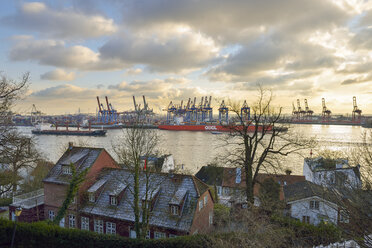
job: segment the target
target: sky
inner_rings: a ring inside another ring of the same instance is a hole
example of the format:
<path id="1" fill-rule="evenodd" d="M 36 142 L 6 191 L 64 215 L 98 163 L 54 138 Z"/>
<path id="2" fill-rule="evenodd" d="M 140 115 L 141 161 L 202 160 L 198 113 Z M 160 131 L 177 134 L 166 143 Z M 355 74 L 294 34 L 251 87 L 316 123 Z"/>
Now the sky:
<path id="1" fill-rule="evenodd" d="M 22 1 L 2 1 L 0 12 L 0 71 L 2 75 L 18 81 L 24 72 L 30 72 L 31 78 L 27 93 L 14 109 L 21 114 L 28 114 L 33 103 L 41 111 L 48 114 L 73 114 L 79 111 L 94 113 L 97 108 L 96 96 L 107 96 L 114 107 L 119 111 L 133 109 L 132 96 L 136 96 L 138 102 L 144 94 L 150 106 L 158 113 L 172 101 L 176 103 L 191 98 L 213 95 L 215 111 L 222 100 L 246 100 L 251 105 L 257 97 L 258 84 L 273 91 L 275 105 L 283 107 L 285 112 L 292 112 L 292 103 L 299 99 L 303 108 L 305 98 L 315 113 L 321 113 L 321 98 L 325 98 L 327 107 L 334 113 L 352 114 L 352 97 L 357 96 L 357 104 L 364 114 L 372 114 L 372 2 L 355 0 L 228 0 L 104 0 Z"/>

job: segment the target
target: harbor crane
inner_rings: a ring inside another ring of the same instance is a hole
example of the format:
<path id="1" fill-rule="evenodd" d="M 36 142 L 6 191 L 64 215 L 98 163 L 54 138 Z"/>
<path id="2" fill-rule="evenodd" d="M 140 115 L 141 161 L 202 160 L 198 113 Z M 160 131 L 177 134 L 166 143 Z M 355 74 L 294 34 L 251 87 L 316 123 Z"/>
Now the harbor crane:
<path id="1" fill-rule="evenodd" d="M 314 111 L 309 108 L 308 105 L 307 99 L 304 99 L 305 107 L 306 117 L 307 119 L 311 119 L 314 112 Z"/>
<path id="2" fill-rule="evenodd" d="M 226 107 L 225 103 L 223 99 L 222 101 L 219 108 L 219 123 L 221 124 L 225 124 L 223 123 L 228 124 L 229 122 L 229 118 L 228 114 L 229 110 L 227 106 Z"/>
<path id="3" fill-rule="evenodd" d="M 352 119 L 353 122 L 360 122 L 361 120 L 361 116 L 362 110 L 358 109 L 357 105 L 356 98 L 357 97 L 353 96 L 353 104 Z"/>
<path id="4" fill-rule="evenodd" d="M 243 122 L 248 122 L 250 119 L 250 108 L 247 103 L 245 99 L 241 108 L 241 122 L 243 125 Z"/>
<path id="5" fill-rule="evenodd" d="M 295 119 L 299 119 L 299 113 L 295 106 L 293 102 L 292 103 L 293 108 L 292 113 L 293 117 L 295 117 Z"/>
<path id="6" fill-rule="evenodd" d="M 36 106 L 37 105 L 33 104 L 31 110 L 31 124 L 33 124 L 33 125 L 39 122 L 41 122 L 41 115 L 42 115 L 41 111 L 37 110 Z"/>
<path id="7" fill-rule="evenodd" d="M 327 109 L 325 101 L 325 98 L 322 98 L 322 117 L 323 121 L 328 121 L 330 120 L 331 112 L 332 114 L 331 110 Z"/>
<path id="8" fill-rule="evenodd" d="M 301 117 L 301 119 L 305 117 L 306 113 L 306 111 L 301 108 L 300 104 L 300 100 L 298 98 L 297 100 L 297 105 L 298 111 L 297 109 L 300 119 Z"/>

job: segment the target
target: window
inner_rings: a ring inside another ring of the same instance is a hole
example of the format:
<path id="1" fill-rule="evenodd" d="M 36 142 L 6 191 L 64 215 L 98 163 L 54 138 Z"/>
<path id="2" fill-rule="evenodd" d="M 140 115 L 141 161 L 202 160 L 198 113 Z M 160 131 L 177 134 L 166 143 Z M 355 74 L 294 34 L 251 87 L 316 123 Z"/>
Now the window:
<path id="1" fill-rule="evenodd" d="M 203 201 L 201 199 L 199 202 L 199 212 L 203 207 Z"/>
<path id="2" fill-rule="evenodd" d="M 94 232 L 101 233 L 103 233 L 103 220 L 94 220 Z"/>
<path id="3" fill-rule="evenodd" d="M 208 196 L 206 196 L 208 195 L 204 196 L 204 206 L 208 205 L 207 204 Z"/>
<path id="4" fill-rule="evenodd" d="M 226 195 L 224 196 L 229 195 L 230 191 L 229 193 L 229 188 L 228 187 L 224 187 L 223 190 L 223 194 Z"/>
<path id="5" fill-rule="evenodd" d="M 303 216 L 302 218 L 302 222 L 306 223 L 310 223 L 310 216 Z"/>
<path id="6" fill-rule="evenodd" d="M 88 232 L 90 228 L 89 227 L 89 218 L 87 217 L 81 217 L 81 230 L 88 230 Z"/>
<path id="7" fill-rule="evenodd" d="M 72 200 L 72 202 L 70 203 L 75 204 L 76 202 L 76 195 Z"/>
<path id="8" fill-rule="evenodd" d="M 174 205 L 171 205 L 171 214 L 174 215 L 179 215 L 179 207 Z"/>
<path id="9" fill-rule="evenodd" d="M 310 209 L 314 209 L 319 210 L 319 201 L 310 201 Z"/>
<path id="10" fill-rule="evenodd" d="M 48 211 L 49 216 L 49 220 L 52 220 L 53 221 L 55 217 L 55 212 L 51 210 Z"/>
<path id="11" fill-rule="evenodd" d="M 69 216 L 69 228 L 75 228 L 75 215 L 71 214 Z"/>
<path id="12" fill-rule="evenodd" d="M 89 201 L 91 202 L 95 202 L 95 197 L 94 193 L 89 193 Z"/>
<path id="13" fill-rule="evenodd" d="M 285 180 L 284 183 L 285 187 L 287 184 L 287 182 Z"/>
<path id="14" fill-rule="evenodd" d="M 117 205 L 117 197 L 115 196 L 110 196 L 110 205 Z"/>
<path id="15" fill-rule="evenodd" d="M 154 232 L 154 239 L 165 238 L 166 238 L 166 233 L 162 232 Z"/>
<path id="16" fill-rule="evenodd" d="M 150 229 L 149 231 L 148 229 L 147 234 L 145 238 L 148 239 L 152 238 L 151 237 L 150 235 L 151 235 Z"/>
<path id="17" fill-rule="evenodd" d="M 217 186 L 217 193 L 218 195 L 222 195 L 222 187 L 221 186 Z"/>
<path id="18" fill-rule="evenodd" d="M 111 222 L 106 222 L 106 234 L 116 234 L 116 224 Z"/>
<path id="19" fill-rule="evenodd" d="M 173 234 L 169 234 L 169 238 L 171 238 L 178 237 L 178 236 Z"/>
<path id="20" fill-rule="evenodd" d="M 72 174 L 71 167 L 68 165 L 64 165 L 62 168 L 62 170 L 63 174 L 70 175 Z"/>
<path id="21" fill-rule="evenodd" d="M 212 225 L 213 223 L 213 213 L 211 210 L 209 213 L 209 225 Z"/>

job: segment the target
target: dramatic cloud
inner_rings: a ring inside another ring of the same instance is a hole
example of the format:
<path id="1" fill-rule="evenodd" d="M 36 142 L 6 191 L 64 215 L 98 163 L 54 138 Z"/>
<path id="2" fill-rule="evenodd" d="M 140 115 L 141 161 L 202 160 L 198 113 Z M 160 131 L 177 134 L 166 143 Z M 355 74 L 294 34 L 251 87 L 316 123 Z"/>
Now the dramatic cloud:
<path id="1" fill-rule="evenodd" d="M 104 46 L 100 48 L 100 52 L 103 59 L 117 60 L 125 64 L 145 64 L 151 71 L 172 72 L 181 72 L 185 70 L 197 69 L 208 65 L 217 55 L 218 49 L 214 44 L 213 40 L 198 33 L 193 32 L 189 30 L 179 30 L 170 28 L 167 32 L 160 32 L 140 33 L 134 34 L 126 33 L 107 42 Z"/>
<path id="2" fill-rule="evenodd" d="M 88 15 L 74 11 L 73 9 L 57 9 L 55 10 L 50 8 L 41 2 L 32 2 L 30 3 L 23 3 L 17 10 L 16 14 L 1 19 L 1 22 L 7 25 L 11 25 L 28 31 L 32 30 L 43 34 L 49 36 L 60 38 L 92 38 L 115 33 L 117 28 L 112 19 L 108 19 L 102 16 L 96 15 Z"/>
<path id="3" fill-rule="evenodd" d="M 73 81 L 75 78 L 75 73 L 71 72 L 69 73 L 61 69 L 57 69 L 52 71 L 46 72 L 47 73 L 41 75 L 40 78 L 44 80 L 64 81 Z"/>
<path id="4" fill-rule="evenodd" d="M 123 68 L 125 66 L 123 63 L 119 63 L 113 60 L 106 60 L 104 61 L 100 59 L 100 55 L 92 50 L 90 48 L 78 45 L 67 47 L 64 42 L 55 40 L 36 40 L 30 37 L 17 37 L 13 46 L 10 51 L 10 59 L 16 61 L 35 61 L 42 65 L 47 65 L 65 68 L 71 68 L 83 70 L 115 70 Z"/>

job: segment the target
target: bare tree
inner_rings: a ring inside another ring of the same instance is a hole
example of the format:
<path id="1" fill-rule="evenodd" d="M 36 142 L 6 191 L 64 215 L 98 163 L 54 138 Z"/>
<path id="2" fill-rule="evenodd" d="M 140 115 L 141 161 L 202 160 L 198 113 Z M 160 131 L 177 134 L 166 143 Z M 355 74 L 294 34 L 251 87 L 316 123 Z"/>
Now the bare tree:
<path id="1" fill-rule="evenodd" d="M 257 182 L 257 176 L 260 171 L 269 170 L 281 169 L 280 157 L 287 156 L 293 153 L 297 153 L 314 145 L 314 139 L 304 139 L 301 135 L 292 133 L 288 125 L 282 124 L 282 108 L 273 106 L 273 99 L 272 92 L 264 89 L 260 86 L 257 100 L 250 108 L 250 118 L 241 110 L 241 104 L 234 102 L 229 103 L 230 107 L 229 109 L 234 115 L 236 122 L 225 125 L 230 131 L 223 139 L 222 145 L 227 148 L 223 159 L 226 163 L 236 167 L 243 167 L 244 169 L 246 184 L 246 192 L 247 202 L 253 204 L 254 200 L 253 190 L 254 186 Z"/>
<path id="2" fill-rule="evenodd" d="M 25 73 L 20 81 L 15 81 L 2 74 L 0 76 L 0 163 L 11 176 L 4 179 L 1 178 L 0 185 L 3 185 L 3 191 L 8 191 L 13 190 L 14 193 L 15 191 L 18 179 L 18 173 L 20 169 L 29 165 L 31 161 L 30 160 L 31 149 L 33 148 L 31 139 L 21 136 L 21 134 L 16 131 L 12 125 L 12 113 L 11 109 L 16 100 L 20 99 L 27 88 L 29 79 L 29 73 Z M 10 187 L 9 188 L 9 182 L 10 180 Z"/>
<path id="3" fill-rule="evenodd" d="M 119 162 L 123 168 L 130 171 L 130 178 L 127 179 L 128 182 L 134 182 L 133 185 L 128 187 L 129 191 L 133 196 L 133 200 L 132 205 L 135 218 L 135 230 L 137 238 L 143 238 L 146 236 L 149 226 L 149 222 L 151 213 L 150 208 L 151 199 L 160 187 L 160 183 L 156 182 L 157 185 L 153 185 L 152 174 L 155 169 L 148 166 L 145 169 L 142 161 L 147 160 L 151 157 L 160 155 L 158 147 L 159 143 L 159 136 L 157 131 L 153 129 L 147 129 L 142 122 L 138 121 L 134 128 L 125 129 L 123 137 L 118 144 L 113 144 L 113 149 L 117 156 L 118 156 Z M 140 188 L 145 186 L 145 195 L 140 195 Z M 142 203 L 140 206 L 140 199 Z"/>

